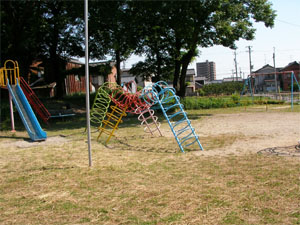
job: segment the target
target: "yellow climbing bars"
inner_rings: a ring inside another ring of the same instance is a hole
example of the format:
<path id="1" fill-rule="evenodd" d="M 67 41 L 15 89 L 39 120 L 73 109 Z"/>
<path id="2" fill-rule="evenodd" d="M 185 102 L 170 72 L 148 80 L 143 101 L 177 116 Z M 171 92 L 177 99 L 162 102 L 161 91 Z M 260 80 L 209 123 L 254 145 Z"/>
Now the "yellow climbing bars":
<path id="1" fill-rule="evenodd" d="M 8 79 L 11 85 L 16 85 L 19 80 L 19 69 L 18 62 L 16 61 L 10 60 L 6 60 L 4 64 L 4 67 L 0 68 L 0 86 L 2 87 L 6 87 Z"/>
<path id="2" fill-rule="evenodd" d="M 114 131 L 119 128 L 118 127 L 119 123 L 122 123 L 122 117 L 127 115 L 126 112 L 127 107 L 123 109 L 118 108 L 116 105 L 110 107 L 112 111 L 106 113 L 106 119 L 102 121 L 102 126 L 99 126 L 99 132 L 100 130 L 97 140 L 97 142 L 102 134 L 102 133 L 106 133 L 108 136 L 108 137 L 105 143 L 106 144 L 108 143 L 112 135 L 113 137 L 114 135 Z M 108 130 L 107 128 L 111 128 L 113 130 Z"/>

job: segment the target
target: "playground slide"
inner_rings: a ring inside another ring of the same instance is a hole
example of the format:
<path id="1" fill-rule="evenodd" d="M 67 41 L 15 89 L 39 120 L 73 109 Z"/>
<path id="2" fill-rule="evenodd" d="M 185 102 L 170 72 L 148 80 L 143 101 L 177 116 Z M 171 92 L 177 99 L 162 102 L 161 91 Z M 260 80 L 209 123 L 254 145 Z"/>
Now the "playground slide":
<path id="1" fill-rule="evenodd" d="M 30 87 L 24 79 L 23 77 L 20 77 L 19 82 L 20 80 L 20 86 L 27 99 L 31 106 L 39 117 L 47 124 L 48 124 L 48 120 L 49 120 L 51 115 Z"/>
<path id="2" fill-rule="evenodd" d="M 8 89 L 11 95 L 15 105 L 18 111 L 24 125 L 28 133 L 30 138 L 34 141 L 41 141 L 46 139 L 47 135 L 45 131 L 43 131 L 36 117 L 21 88 L 18 84 L 10 86 L 12 85 L 7 84 Z"/>

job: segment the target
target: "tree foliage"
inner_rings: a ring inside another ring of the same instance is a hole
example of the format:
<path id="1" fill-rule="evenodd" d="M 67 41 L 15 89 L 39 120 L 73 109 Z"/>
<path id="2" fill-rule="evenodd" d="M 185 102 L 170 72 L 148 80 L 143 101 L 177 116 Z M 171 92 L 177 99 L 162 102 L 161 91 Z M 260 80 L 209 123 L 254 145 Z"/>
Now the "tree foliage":
<path id="1" fill-rule="evenodd" d="M 221 45 L 236 49 L 235 42 L 240 39 L 252 40 L 255 35 L 254 22 L 263 22 L 266 27 L 272 27 L 276 16 L 271 4 L 268 0 L 213 0 L 167 1 L 103 1 L 91 0 L 89 4 L 89 26 L 90 56 L 94 59 L 105 59 L 109 56 L 116 61 L 117 73 L 117 81 L 121 81 L 120 64 L 129 57 L 132 53 L 144 56 L 145 60 L 136 64 L 131 72 L 146 76 L 154 76 L 154 80 L 164 80 L 172 78 L 174 86 L 180 96 L 184 96 L 186 87 L 185 80 L 187 69 L 192 59 L 199 54 L 199 49 L 215 45 Z M 1 60 L 11 58 L 19 61 L 24 68 L 28 67 L 33 59 L 40 58 L 45 62 L 46 70 L 46 81 L 51 82 L 56 81 L 58 85 L 58 94 L 62 96 L 64 57 L 79 57 L 83 55 L 84 26 L 83 13 L 83 1 L 44 0 L 36 1 L 18 0 L 20 1 L 1 1 Z"/>
<path id="2" fill-rule="evenodd" d="M 100 58 L 105 58 L 106 55 L 110 55 L 112 59 L 116 61 L 117 77 L 117 83 L 121 85 L 121 73 L 120 66 L 121 62 L 127 59 L 131 55 L 132 51 L 135 46 L 135 39 L 136 41 L 134 30 L 136 24 L 132 24 L 132 11 L 128 6 L 127 1 L 110 1 L 106 2 L 98 1 L 91 1 L 90 8 L 89 28 L 90 32 L 90 41 L 91 57 L 99 59 Z"/>
<path id="3" fill-rule="evenodd" d="M 36 57 L 40 53 L 38 44 L 40 41 L 39 34 L 40 20 L 37 20 L 37 18 L 41 18 L 41 14 L 39 10 L 40 6 L 40 3 L 36 1 L 1 1 L 1 26 L 1 45 L 0 58 L 2 66 L 4 62 L 9 59 L 16 60 L 19 62 L 20 70 L 21 74 L 27 74 L 29 70 L 29 66 Z"/>
<path id="4" fill-rule="evenodd" d="M 173 86 L 177 89 L 180 96 L 184 96 L 185 90 L 185 80 L 187 68 L 193 57 L 198 56 L 197 48 L 202 48 L 217 45 L 221 45 L 235 49 L 235 41 L 240 39 L 253 40 L 255 31 L 253 27 L 253 22 L 264 22 L 265 26 L 272 27 L 274 23 L 275 13 L 271 8 L 271 4 L 266 0 L 253 1 L 249 0 L 200 0 L 198 1 L 180 1 L 140 2 L 134 3 L 136 6 L 137 16 L 141 17 L 135 20 L 142 20 L 146 23 L 142 37 L 141 46 L 138 53 L 144 53 L 149 61 L 152 57 L 154 65 L 156 59 L 157 69 L 162 64 L 158 63 L 161 59 L 159 55 L 172 60 L 174 74 L 173 79 Z M 144 15 L 151 15 L 150 18 L 144 18 Z"/>
<path id="5" fill-rule="evenodd" d="M 26 75 L 33 60 L 41 59 L 45 68 L 45 77 L 47 82 L 52 82 L 56 81 L 57 85 L 57 92 L 58 96 L 62 96 L 63 92 L 63 73 L 65 66 L 65 58 L 72 56 L 83 56 L 83 14 L 83 10 L 79 10 L 84 5 L 80 2 L 76 1 L 72 2 L 55 0 L 45 1 L 29 1 L 21 0 L 19 1 L 1 1 L 1 61 L 11 59 L 19 61 L 20 69 L 21 74 Z"/>

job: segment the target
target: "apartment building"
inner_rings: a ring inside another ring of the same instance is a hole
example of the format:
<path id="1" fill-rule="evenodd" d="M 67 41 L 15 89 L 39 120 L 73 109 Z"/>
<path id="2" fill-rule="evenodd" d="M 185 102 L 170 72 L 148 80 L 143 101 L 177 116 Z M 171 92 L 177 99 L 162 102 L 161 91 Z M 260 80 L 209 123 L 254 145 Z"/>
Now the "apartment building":
<path id="1" fill-rule="evenodd" d="M 206 78 L 207 81 L 211 81 L 216 80 L 216 66 L 215 62 L 210 62 L 207 60 L 204 62 L 196 63 L 197 75 L 197 77 L 202 77 Z"/>

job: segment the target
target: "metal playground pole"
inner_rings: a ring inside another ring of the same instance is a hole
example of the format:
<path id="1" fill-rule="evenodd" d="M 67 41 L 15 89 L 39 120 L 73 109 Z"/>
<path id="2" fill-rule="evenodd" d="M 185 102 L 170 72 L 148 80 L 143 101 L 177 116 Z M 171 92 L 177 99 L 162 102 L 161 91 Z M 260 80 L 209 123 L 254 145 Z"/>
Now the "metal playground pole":
<path id="1" fill-rule="evenodd" d="M 89 165 L 91 168 L 92 164 L 91 145 L 91 141 L 90 122 L 90 111 L 89 92 L 89 60 L 88 53 L 89 55 L 88 48 L 88 0 L 85 0 L 84 2 L 84 6 L 85 26 L 85 71 L 86 91 L 86 115 L 87 125 L 88 151 Z"/>

